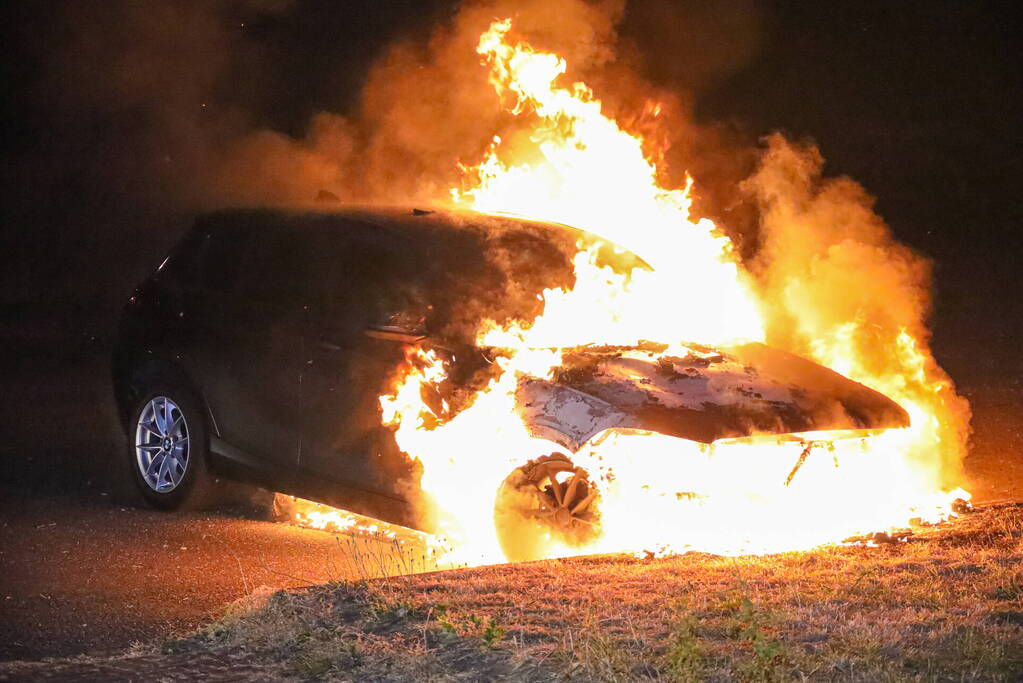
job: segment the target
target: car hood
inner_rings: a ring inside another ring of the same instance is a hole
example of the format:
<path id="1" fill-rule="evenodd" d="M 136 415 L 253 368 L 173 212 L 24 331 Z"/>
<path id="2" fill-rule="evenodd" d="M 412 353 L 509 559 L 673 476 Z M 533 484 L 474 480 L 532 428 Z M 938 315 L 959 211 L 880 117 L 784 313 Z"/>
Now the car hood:
<path id="1" fill-rule="evenodd" d="M 648 344 L 637 347 L 586 347 L 564 351 L 561 368 L 552 380 L 525 378 L 520 382 L 519 401 L 526 423 L 565 435 L 561 442 L 575 449 L 598 432 L 613 426 L 641 429 L 706 443 L 727 438 L 833 430 L 873 430 L 910 425 L 907 413 L 888 397 L 807 359 L 757 343 L 719 348 L 688 344 L 679 355 L 663 355 L 667 346 Z"/>

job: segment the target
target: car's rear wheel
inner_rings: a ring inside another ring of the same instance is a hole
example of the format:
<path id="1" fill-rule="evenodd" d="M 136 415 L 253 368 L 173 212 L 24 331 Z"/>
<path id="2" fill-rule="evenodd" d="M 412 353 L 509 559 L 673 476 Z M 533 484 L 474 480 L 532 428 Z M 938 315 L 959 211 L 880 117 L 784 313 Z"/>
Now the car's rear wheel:
<path id="1" fill-rule="evenodd" d="M 133 477 L 142 496 L 151 506 L 166 510 L 204 508 L 216 501 L 217 483 L 208 470 L 208 435 L 204 415 L 197 402 L 188 391 L 171 383 L 161 382 L 149 386 L 137 402 L 128 425 L 129 446 L 128 458 Z"/>
<path id="2" fill-rule="evenodd" d="M 596 539 L 600 533 L 599 494 L 585 470 L 574 465 L 568 457 L 560 453 L 554 453 L 530 461 L 512 472 L 503 482 L 496 496 L 494 518 L 499 542 L 508 561 L 525 561 L 545 558 L 563 546 L 579 548 Z"/>

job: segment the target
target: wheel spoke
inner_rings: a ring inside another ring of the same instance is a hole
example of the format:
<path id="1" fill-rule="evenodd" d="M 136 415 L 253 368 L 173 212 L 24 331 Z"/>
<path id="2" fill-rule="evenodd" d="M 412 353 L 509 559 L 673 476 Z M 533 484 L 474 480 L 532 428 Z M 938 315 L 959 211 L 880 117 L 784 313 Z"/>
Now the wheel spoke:
<path id="1" fill-rule="evenodd" d="M 167 454 L 165 454 L 160 466 L 159 472 L 157 478 L 157 485 L 164 480 L 167 476 L 172 458 Z"/>
<path id="2" fill-rule="evenodd" d="M 158 470 L 160 466 L 158 463 L 162 463 L 162 461 L 167 456 L 162 451 L 153 456 L 152 456 L 146 469 L 143 477 L 148 481 L 153 474 L 154 468 Z"/>
<path id="3" fill-rule="evenodd" d="M 171 420 L 169 403 L 167 399 L 162 398 L 164 432 L 165 436 L 170 434 L 170 428 Z"/>
<path id="4" fill-rule="evenodd" d="M 168 468 L 168 474 L 172 485 L 175 486 L 179 483 L 182 474 L 184 470 L 184 465 L 177 456 L 172 454 L 172 460 L 171 464 Z"/>
<path id="5" fill-rule="evenodd" d="M 158 434 L 162 437 L 164 432 L 160 414 L 161 412 L 160 405 L 158 399 L 154 399 L 151 403 L 152 415 L 152 423 Z"/>
<path id="6" fill-rule="evenodd" d="M 565 500 L 564 491 L 563 486 L 556 480 L 556 475 L 553 473 L 549 475 L 550 485 L 559 506 L 563 505 Z"/>
<path id="7" fill-rule="evenodd" d="M 580 483 L 582 479 L 578 474 L 574 474 L 568 484 L 568 486 L 564 496 L 563 504 L 567 506 L 571 505 L 574 499 Z"/>
<path id="8" fill-rule="evenodd" d="M 167 436 L 166 426 L 165 423 L 157 421 L 154 416 L 154 425 L 158 431 L 159 437 L 161 440 Z"/>
<path id="9" fill-rule="evenodd" d="M 141 422 L 139 424 L 140 427 L 148 432 L 152 435 L 159 439 L 162 439 L 163 435 L 158 431 L 149 425 Z"/>
<path id="10" fill-rule="evenodd" d="M 178 462 L 182 469 L 184 469 L 186 465 L 188 452 L 187 448 L 179 444 L 172 448 L 171 452 L 176 461 Z"/>
<path id="11" fill-rule="evenodd" d="M 575 515 L 585 510 L 593 501 L 597 496 L 597 491 L 594 490 L 581 501 L 571 509 L 571 513 Z"/>
<path id="12" fill-rule="evenodd" d="M 179 413 L 178 417 L 173 423 L 169 429 L 168 432 L 169 435 L 173 436 L 177 434 L 184 434 L 181 430 L 184 424 L 184 417 Z"/>
<path id="13" fill-rule="evenodd" d="M 543 490 L 537 489 L 539 500 L 542 506 L 546 508 L 548 511 L 553 512 L 559 507 L 556 501 L 552 499 L 550 495 Z"/>
<path id="14" fill-rule="evenodd" d="M 148 451 L 158 451 L 162 449 L 161 445 L 137 444 L 137 448 Z"/>

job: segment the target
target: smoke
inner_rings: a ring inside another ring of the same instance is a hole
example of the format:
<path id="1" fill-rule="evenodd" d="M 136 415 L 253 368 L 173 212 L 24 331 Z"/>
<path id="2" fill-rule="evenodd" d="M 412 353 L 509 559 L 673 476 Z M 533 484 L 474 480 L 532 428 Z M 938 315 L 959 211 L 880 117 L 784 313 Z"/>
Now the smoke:
<path id="1" fill-rule="evenodd" d="M 510 0 L 465 3 L 453 19 L 436 27 L 427 40 L 403 40 L 389 46 L 370 69 L 356 111 L 346 116 L 326 112 L 316 113 L 305 136 L 294 138 L 267 130 L 254 132 L 226 151 L 210 186 L 211 200 L 250 203 L 309 201 L 321 188 L 348 202 L 433 202 L 446 200 L 462 176 L 457 162 L 477 164 L 495 134 L 514 135 L 514 127 L 522 126 L 505 111 L 475 50 L 480 35 L 496 17 L 515 16 L 517 28 L 542 48 L 556 49 L 583 72 L 604 64 L 613 57 L 614 23 L 624 7 L 620 2 L 590 3 L 577 0 L 512 2 Z"/>
<path id="2" fill-rule="evenodd" d="M 436 0 L 413 10 L 362 8 L 361 12 L 381 15 L 373 38 L 363 39 L 345 24 L 368 23 L 357 8 L 329 8 L 286 0 L 111 0 L 99 6 L 71 1 L 55 4 L 55 13 L 23 28 L 23 44 L 43 65 L 41 77 L 30 90 L 40 143 L 27 150 L 16 176 L 34 178 L 38 195 L 67 197 L 64 214 L 90 203 L 97 214 L 132 210 L 124 222 L 223 206 L 307 202 L 325 189 L 347 202 L 442 202 L 463 177 L 459 164 L 476 165 L 495 134 L 511 140 L 529 125 L 507 113 L 475 51 L 479 36 L 495 18 L 513 17 L 516 35 L 540 50 L 556 51 L 570 64 L 569 79 L 588 82 L 627 129 L 649 134 L 651 153 L 665 157 L 664 171 L 678 184 L 686 171 L 704 179 L 700 191 L 706 213 L 716 216 L 729 201 L 718 188 L 730 188 L 753 167 L 748 148 L 726 144 L 726 128 L 693 124 L 691 91 L 734 70 L 755 52 L 759 33 L 755 0 L 729 0 L 710 9 L 702 2 L 625 4 L 625 0 L 471 0 Z M 320 41 L 344 57 L 332 60 L 308 49 L 300 53 L 320 72 L 308 73 L 290 63 L 286 50 L 309 31 L 299 18 L 325 16 L 328 10 L 344 33 Z M 100 218 L 78 220 L 81 239 L 104 236 L 87 234 Z M 665 112 L 657 122 L 646 114 L 646 105 L 656 100 Z M 653 40 L 653 56 L 642 58 L 645 40 Z M 121 240 L 135 236 L 107 225 Z"/>
<path id="3" fill-rule="evenodd" d="M 758 170 L 744 183 L 743 189 L 754 198 L 760 213 L 760 247 L 751 267 L 759 279 L 761 297 L 766 311 L 768 343 L 818 360 L 893 397 L 928 407 L 939 419 L 927 425 L 929 450 L 915 454 L 920 460 L 933 466 L 946 483 L 958 483 L 959 467 L 969 433 L 969 406 L 954 390 L 952 382 L 935 361 L 929 349 L 928 317 L 931 300 L 931 262 L 895 240 L 890 230 L 873 210 L 873 200 L 858 183 L 848 178 L 825 178 L 822 173 L 824 158 L 813 144 L 796 144 L 775 133 L 766 140 Z M 856 366 L 842 367 L 840 359 L 856 359 Z"/>
<path id="4" fill-rule="evenodd" d="M 76 175 L 89 189 L 118 193 L 123 200 L 137 206 L 188 207 L 205 194 L 206 170 L 218 161 L 219 147 L 248 131 L 250 111 L 256 107 L 258 96 L 254 88 L 234 85 L 233 80 L 247 78 L 238 71 L 243 63 L 251 63 L 253 46 L 244 29 L 246 23 L 285 13 L 293 3 L 283 0 L 221 0 L 204 3 L 113 0 L 100 7 L 74 2 L 62 4 L 41 44 L 47 48 L 45 73 L 36 106 L 44 111 L 55 153 L 69 160 L 64 173 Z"/>
<path id="5" fill-rule="evenodd" d="M 240 85 L 254 78 L 239 67 L 259 56 L 243 25 L 286 13 L 292 3 L 269 0 L 203 1 L 113 0 L 99 4 L 69 1 L 45 4 L 15 2 L 6 9 L 12 13 L 10 47 L 21 59 L 14 88 L 18 91 L 17 133 L 5 139 L 7 253 L 15 264 L 0 270 L 0 296 L 9 301 L 79 303 L 91 308 L 115 307 L 144 273 L 153 267 L 186 224 L 190 215 L 209 195 L 208 172 L 220 163 L 221 147 L 252 131 L 251 117 L 259 98 L 257 88 Z"/>
<path id="6" fill-rule="evenodd" d="M 700 4 L 639 3 L 628 12 L 624 0 L 557 0 L 481 0 L 463 3 L 452 18 L 435 26 L 427 38 L 401 40 L 391 44 L 371 66 L 354 112 L 318 112 L 301 137 L 266 129 L 254 131 L 221 148 L 213 174 L 204 181 L 207 203 L 254 204 L 304 202 L 323 188 L 347 202 L 444 202 L 464 178 L 460 165 L 477 165 L 496 134 L 517 149 L 516 136 L 529 135 L 529 117 L 512 116 L 490 83 L 475 48 L 481 35 L 496 18 L 512 17 L 515 36 L 540 50 L 558 53 L 569 64 L 568 80 L 589 83 L 601 98 L 606 111 L 630 131 L 645 134 L 651 154 L 659 157 L 670 184 L 682 184 L 686 171 L 702 178 L 699 206 L 709 216 L 720 216 L 734 204 L 734 185 L 752 169 L 755 158 L 745 140 L 720 124 L 696 125 L 692 113 L 692 91 L 736 69 L 755 52 L 758 39 L 756 5 L 749 0 L 724 3 L 715 14 Z M 653 24 L 661 26 L 654 59 L 644 60 L 637 42 Z M 649 108 L 654 101 L 660 105 L 660 118 L 650 117 Z M 679 44 L 670 48 L 667 33 L 672 33 Z M 639 36 L 619 35 L 619 26 Z M 724 37 L 722 44 L 712 48 L 712 39 Z M 689 81 L 679 81 L 680 73 L 690 74 Z"/>

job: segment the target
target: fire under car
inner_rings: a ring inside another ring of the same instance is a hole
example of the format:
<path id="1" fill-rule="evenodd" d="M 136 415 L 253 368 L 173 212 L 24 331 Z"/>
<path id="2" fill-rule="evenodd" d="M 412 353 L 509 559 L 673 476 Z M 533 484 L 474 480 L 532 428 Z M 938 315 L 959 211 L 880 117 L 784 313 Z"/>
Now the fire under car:
<path id="1" fill-rule="evenodd" d="M 330 209 L 233 209 L 202 216 L 156 271 L 137 287 L 124 310 L 112 362 L 114 391 L 129 442 L 125 460 L 146 502 L 164 510 L 194 508 L 215 503 L 223 478 L 249 482 L 407 526 L 422 528 L 415 507 L 421 465 L 397 446 L 394 427 L 381 423 L 380 397 L 388 391 L 411 345 L 429 348 L 444 356 L 448 377 L 436 402 L 454 414 L 500 370 L 493 357 L 502 351 L 474 343 L 482 319 L 530 322 L 543 311 L 543 289 L 573 286 L 573 256 L 581 249 L 595 250 L 603 264 L 623 273 L 648 266 L 638 257 L 591 234 L 562 225 L 472 212 L 392 209 Z M 755 434 L 794 435 L 821 429 L 854 437 L 909 424 L 907 413 L 887 397 L 808 360 L 757 343 L 715 349 L 691 344 L 686 355 L 665 355 L 665 346 L 647 343 L 630 347 L 586 346 L 564 350 L 562 366 L 551 378 L 519 377 L 518 411 L 529 432 L 559 447 L 543 457 L 524 457 L 503 485 L 516 495 L 495 495 L 497 520 L 507 499 L 534 508 L 536 524 L 498 533 L 548 533 L 588 523 L 600 498 L 587 473 L 572 463 L 572 454 L 609 429 L 637 429 L 705 444 Z"/>

